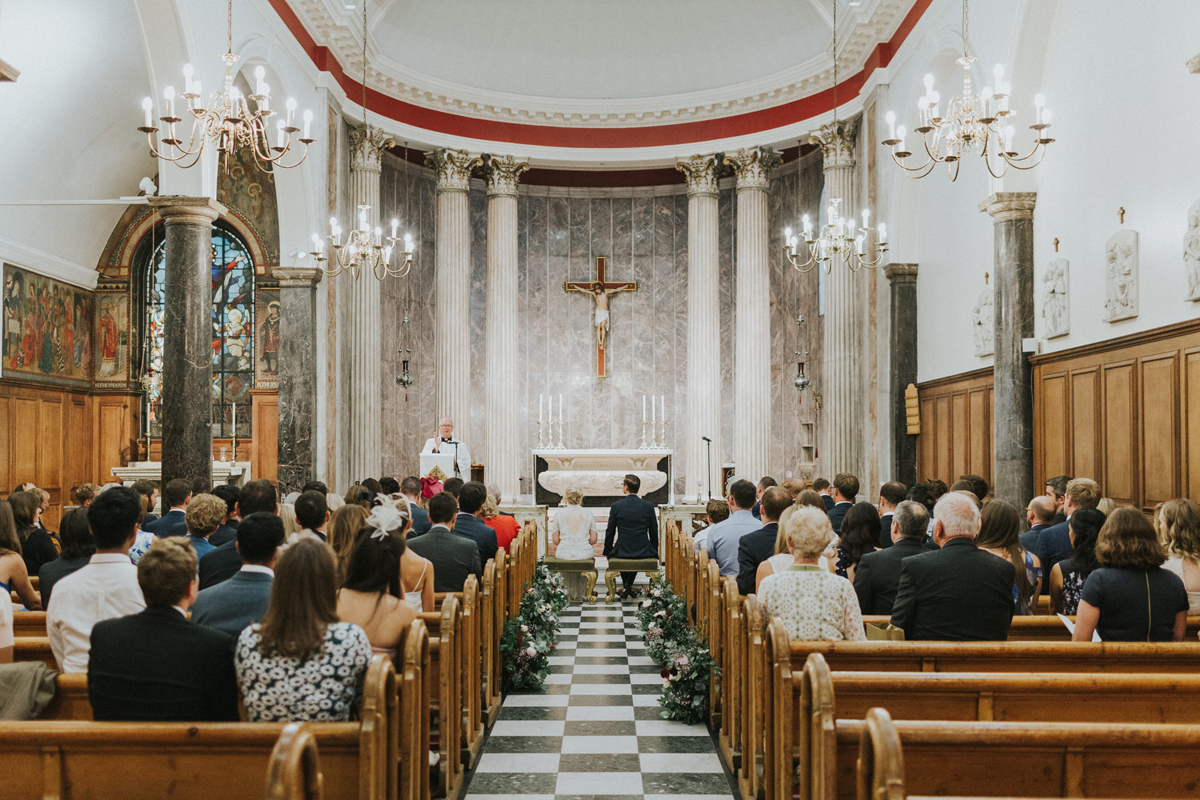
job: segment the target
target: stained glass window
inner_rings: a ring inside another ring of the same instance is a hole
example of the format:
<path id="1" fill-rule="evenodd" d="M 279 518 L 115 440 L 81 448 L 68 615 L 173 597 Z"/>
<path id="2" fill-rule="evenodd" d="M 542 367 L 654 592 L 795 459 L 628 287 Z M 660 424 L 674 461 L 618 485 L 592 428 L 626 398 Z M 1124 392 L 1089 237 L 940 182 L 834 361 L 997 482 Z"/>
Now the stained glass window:
<path id="1" fill-rule="evenodd" d="M 253 263 L 247 246 L 231 231 L 214 226 L 212 236 L 211 296 L 212 300 L 212 435 L 218 438 L 228 438 L 234 434 L 233 410 L 236 405 L 236 435 L 242 439 L 250 436 L 250 390 L 253 386 L 254 374 L 255 287 Z M 149 390 L 149 417 L 152 436 L 161 436 L 160 412 L 163 358 L 162 347 L 165 292 L 164 243 L 160 243 L 153 253 L 146 283 L 146 326 L 152 384 Z"/>

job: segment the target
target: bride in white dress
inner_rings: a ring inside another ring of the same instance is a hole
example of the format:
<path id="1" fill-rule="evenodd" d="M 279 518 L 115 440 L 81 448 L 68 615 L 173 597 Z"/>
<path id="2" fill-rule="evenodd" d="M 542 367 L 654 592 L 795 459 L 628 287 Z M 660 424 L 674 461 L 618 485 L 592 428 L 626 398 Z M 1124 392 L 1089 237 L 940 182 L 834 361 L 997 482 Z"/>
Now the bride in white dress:
<path id="1" fill-rule="evenodd" d="M 572 486 L 564 494 L 563 506 L 557 511 L 551 523 L 552 540 L 556 546 L 555 558 L 567 560 L 595 560 L 594 548 L 597 540 L 597 535 L 594 529 L 594 514 L 582 506 L 583 496 L 582 492 L 578 487 Z M 565 573 L 568 592 L 573 599 L 582 598 L 585 588 L 584 576 L 579 573 Z"/>

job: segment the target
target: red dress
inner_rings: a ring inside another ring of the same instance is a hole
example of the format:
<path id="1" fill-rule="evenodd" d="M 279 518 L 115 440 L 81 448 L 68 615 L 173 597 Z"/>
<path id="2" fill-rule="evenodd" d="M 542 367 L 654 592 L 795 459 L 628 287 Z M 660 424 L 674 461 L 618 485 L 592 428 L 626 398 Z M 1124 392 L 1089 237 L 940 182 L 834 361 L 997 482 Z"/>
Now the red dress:
<path id="1" fill-rule="evenodd" d="M 520 533 L 520 525 L 514 517 L 498 514 L 497 516 L 483 519 L 484 523 L 495 531 L 499 548 L 503 548 L 507 551 L 512 541 Z"/>

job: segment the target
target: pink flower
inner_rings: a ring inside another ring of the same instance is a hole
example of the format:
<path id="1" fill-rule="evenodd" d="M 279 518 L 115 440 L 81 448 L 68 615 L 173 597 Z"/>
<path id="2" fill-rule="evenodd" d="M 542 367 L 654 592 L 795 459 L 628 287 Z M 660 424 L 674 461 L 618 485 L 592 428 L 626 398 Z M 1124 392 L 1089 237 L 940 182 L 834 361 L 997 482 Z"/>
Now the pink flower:
<path id="1" fill-rule="evenodd" d="M 689 662 L 688 656 L 685 653 L 676 660 L 676 664 L 680 667 L 684 667 L 688 666 Z"/>
<path id="2" fill-rule="evenodd" d="M 536 656 L 536 651 L 534 647 L 530 646 L 525 651 L 528 657 L 532 658 Z"/>

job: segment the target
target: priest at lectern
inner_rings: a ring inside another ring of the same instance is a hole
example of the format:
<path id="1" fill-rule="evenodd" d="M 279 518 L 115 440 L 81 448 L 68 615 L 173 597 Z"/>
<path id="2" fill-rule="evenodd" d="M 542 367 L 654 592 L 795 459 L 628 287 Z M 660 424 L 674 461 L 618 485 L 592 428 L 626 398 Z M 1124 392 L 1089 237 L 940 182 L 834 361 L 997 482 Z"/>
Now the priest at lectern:
<path id="1" fill-rule="evenodd" d="M 454 477 L 459 477 L 466 481 L 470 479 L 471 458 L 467 446 L 453 436 L 454 426 L 453 420 L 447 416 L 440 420 L 438 428 L 438 435 L 427 440 L 421 454 L 428 454 L 435 453 L 453 456 Z"/>

